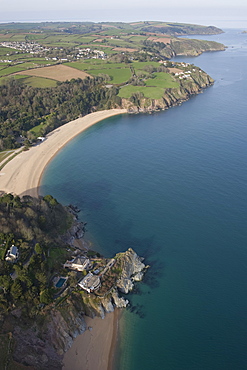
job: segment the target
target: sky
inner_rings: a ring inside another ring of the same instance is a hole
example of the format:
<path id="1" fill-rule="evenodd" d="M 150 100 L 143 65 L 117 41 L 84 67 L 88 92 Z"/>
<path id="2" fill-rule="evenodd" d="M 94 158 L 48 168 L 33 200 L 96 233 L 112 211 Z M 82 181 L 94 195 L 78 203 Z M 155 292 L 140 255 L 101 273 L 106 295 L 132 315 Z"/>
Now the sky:
<path id="1" fill-rule="evenodd" d="M 247 0 L 177 0 L 173 2 L 165 0 L 125 0 L 121 1 L 113 0 L 92 0 L 88 1 L 82 0 L 44 0 L 40 1 L 28 0 L 0 0 L 0 22 L 49 21 L 91 21 L 95 22 L 110 21 L 120 21 L 125 22 L 150 20 L 191 23 L 210 25 L 227 28 L 231 27 L 247 29 Z"/>

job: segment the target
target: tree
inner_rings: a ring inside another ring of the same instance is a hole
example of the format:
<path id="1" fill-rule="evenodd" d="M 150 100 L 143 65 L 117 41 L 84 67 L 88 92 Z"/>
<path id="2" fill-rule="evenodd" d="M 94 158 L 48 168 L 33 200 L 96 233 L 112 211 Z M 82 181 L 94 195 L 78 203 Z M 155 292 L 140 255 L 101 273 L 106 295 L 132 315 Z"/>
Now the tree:
<path id="1" fill-rule="evenodd" d="M 35 275 L 36 278 L 39 282 L 41 287 L 44 288 L 45 288 L 45 287 L 47 283 L 47 277 L 45 273 L 41 272 L 37 272 Z"/>
<path id="2" fill-rule="evenodd" d="M 52 298 L 51 293 L 49 289 L 47 289 L 43 290 L 40 294 L 40 303 L 48 304 L 52 302 Z"/>
<path id="3" fill-rule="evenodd" d="M 39 245 L 41 244 L 37 243 L 35 245 L 35 249 L 34 247 L 36 254 L 42 255 L 43 253 L 43 248 Z"/>
<path id="4" fill-rule="evenodd" d="M 15 301 L 16 300 L 17 300 L 22 296 L 23 292 L 21 284 L 19 280 L 20 279 L 16 279 L 11 287 L 11 294 Z"/>
<path id="5" fill-rule="evenodd" d="M 0 286 L 2 286 L 4 290 L 5 295 L 10 288 L 12 283 L 12 281 L 13 281 L 9 275 L 4 275 L 0 276 Z"/>
<path id="6" fill-rule="evenodd" d="M 57 200 L 50 195 L 46 195 L 43 199 L 52 206 L 54 206 L 58 204 Z"/>

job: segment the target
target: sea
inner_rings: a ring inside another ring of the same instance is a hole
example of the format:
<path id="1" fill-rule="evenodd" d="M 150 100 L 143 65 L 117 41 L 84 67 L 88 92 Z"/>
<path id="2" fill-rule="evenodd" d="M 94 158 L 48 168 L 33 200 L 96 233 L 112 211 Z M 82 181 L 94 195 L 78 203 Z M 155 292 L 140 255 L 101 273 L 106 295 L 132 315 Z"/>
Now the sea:
<path id="1" fill-rule="evenodd" d="M 173 60 L 192 63 L 206 71 L 215 81 L 214 85 L 180 105 L 155 114 L 123 115 L 104 120 L 75 138 L 50 162 L 42 178 L 41 194 L 51 194 L 64 204 L 72 203 L 81 209 L 80 218 L 87 223 L 87 237 L 91 242 L 91 246 L 108 257 L 132 247 L 150 266 L 142 283 L 137 283 L 134 292 L 125 297 L 130 301 L 129 307 L 123 311 L 119 326 L 120 333 L 115 368 L 121 370 L 247 370 L 247 362 L 247 200 L 247 34 L 242 33 L 240 29 L 226 29 L 224 34 L 193 37 L 221 42 L 228 47 L 225 51 L 204 53 L 197 57 L 180 57 Z"/>

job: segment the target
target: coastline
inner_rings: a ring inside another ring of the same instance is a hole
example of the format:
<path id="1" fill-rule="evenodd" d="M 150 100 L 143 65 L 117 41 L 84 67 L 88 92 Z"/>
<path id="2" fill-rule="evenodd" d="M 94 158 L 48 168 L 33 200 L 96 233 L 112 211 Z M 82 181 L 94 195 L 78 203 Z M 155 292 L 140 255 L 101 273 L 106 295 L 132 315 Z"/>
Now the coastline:
<path id="1" fill-rule="evenodd" d="M 56 154 L 71 140 L 79 134 L 95 124 L 107 118 L 117 115 L 127 113 L 127 109 L 113 109 L 111 110 L 98 111 L 72 121 L 50 132 L 42 143 L 32 147 L 27 151 L 23 151 L 10 161 L 4 167 L 0 172 L 0 192 L 12 193 L 20 196 L 27 195 L 38 198 L 41 179 L 45 168 Z M 87 328 L 93 328 L 87 330 L 75 339 L 72 346 L 64 355 L 64 365 L 63 370 L 78 369 L 113 370 L 114 355 L 116 348 L 118 327 L 119 309 L 115 309 L 114 312 L 107 314 L 104 320 L 98 317 L 93 319 L 86 317 Z M 87 248 L 87 242 L 80 247 Z"/>
<path id="2" fill-rule="evenodd" d="M 23 151 L 4 166 L 0 173 L 0 191 L 15 194 L 20 196 L 27 195 L 35 197 L 39 197 L 39 188 L 41 179 L 45 168 L 52 159 L 68 142 L 91 126 L 107 118 L 117 115 L 127 113 L 127 109 L 112 109 L 110 110 L 98 111 L 69 122 L 59 127 L 48 134 L 43 142 L 32 147 L 27 151 Z"/>

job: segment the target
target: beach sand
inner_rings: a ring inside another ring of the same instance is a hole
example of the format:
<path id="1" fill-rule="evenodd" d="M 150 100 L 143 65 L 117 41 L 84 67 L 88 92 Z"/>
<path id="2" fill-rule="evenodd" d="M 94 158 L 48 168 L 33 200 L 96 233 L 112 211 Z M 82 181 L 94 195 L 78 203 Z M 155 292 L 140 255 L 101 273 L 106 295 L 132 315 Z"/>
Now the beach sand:
<path id="1" fill-rule="evenodd" d="M 96 112 L 70 122 L 54 130 L 47 135 L 46 140 L 24 152 L 22 152 L 9 162 L 4 167 L 0 172 L 0 192 L 12 193 L 20 196 L 27 195 L 38 197 L 40 180 L 44 170 L 49 162 L 66 143 L 85 130 L 96 123 L 111 116 L 127 113 L 127 110 L 121 109 L 114 109 Z M 117 338 L 118 312 L 116 309 L 113 313 L 107 314 L 105 319 L 97 318 L 91 319 L 86 317 L 88 327 L 92 328 L 81 335 L 77 337 L 70 350 L 65 354 L 64 361 L 64 370 L 108 370 L 112 368 L 113 364 L 113 358 Z M 86 240 L 83 244 L 80 240 L 79 244 L 82 249 L 87 248 L 91 245 Z"/>
<path id="2" fill-rule="evenodd" d="M 104 319 L 97 317 L 93 319 L 86 317 L 86 322 L 88 329 L 82 334 L 77 337 L 73 343 L 71 348 L 65 354 L 63 362 L 64 363 L 63 370 L 110 370 L 113 366 L 113 359 L 117 339 L 118 323 L 119 310 L 115 309 L 114 313 L 108 313 Z"/>
<path id="3" fill-rule="evenodd" d="M 128 112 L 124 109 L 111 109 L 113 110 L 98 111 L 72 121 L 60 127 L 49 133 L 44 141 L 37 145 L 32 147 L 27 151 L 23 151 L 8 163 L 4 167 L 0 172 L 0 191 L 15 194 L 21 196 L 26 195 L 30 195 L 37 198 L 39 194 L 39 185 L 42 174 L 46 166 L 56 153 L 72 139 L 85 130 L 96 123 L 112 116 L 122 114 Z"/>

